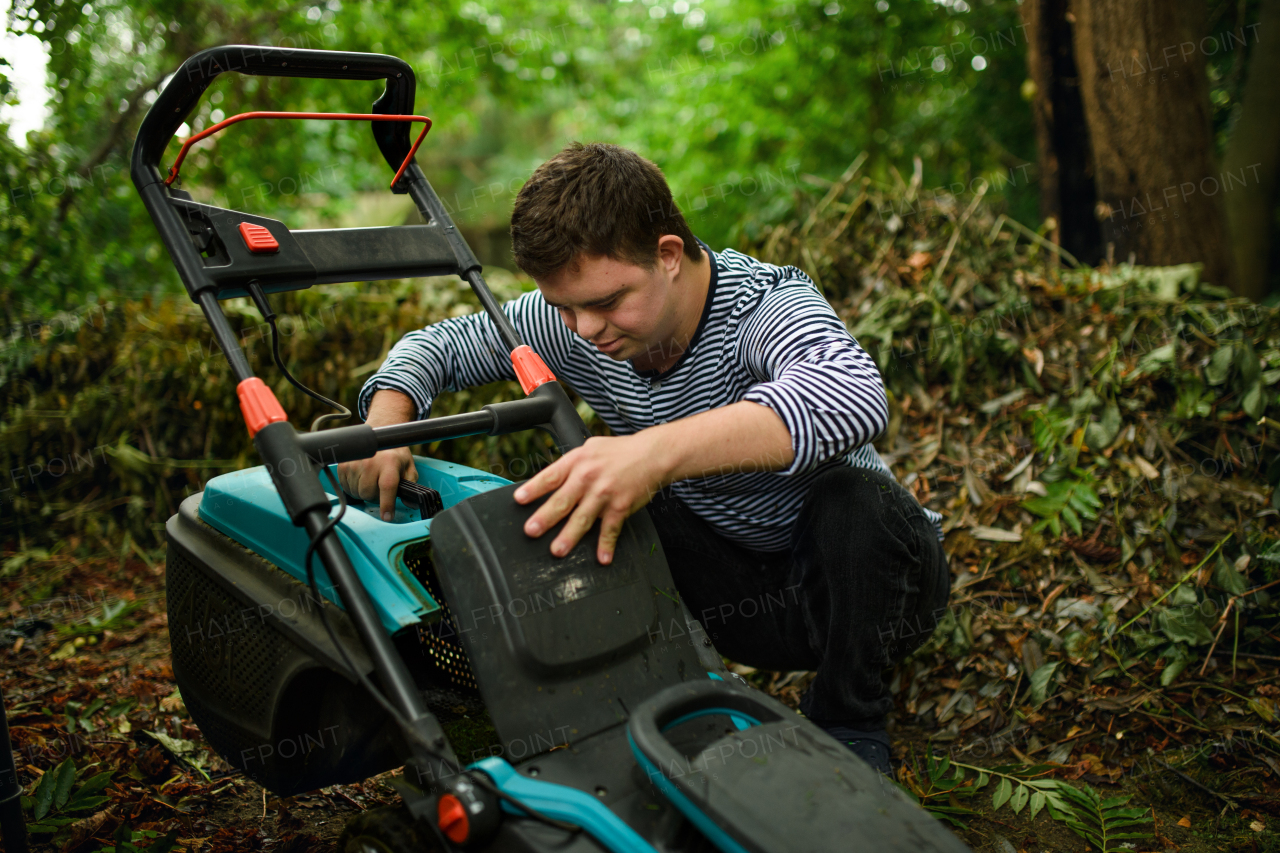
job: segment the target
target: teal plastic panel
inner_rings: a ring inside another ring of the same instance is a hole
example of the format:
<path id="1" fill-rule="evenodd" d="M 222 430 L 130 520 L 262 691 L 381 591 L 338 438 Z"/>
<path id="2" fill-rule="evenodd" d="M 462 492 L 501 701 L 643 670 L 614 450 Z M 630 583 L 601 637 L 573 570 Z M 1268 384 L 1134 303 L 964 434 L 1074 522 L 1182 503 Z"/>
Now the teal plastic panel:
<path id="1" fill-rule="evenodd" d="M 368 590 L 385 628 L 392 633 L 437 619 L 440 607 L 405 567 L 402 555 L 407 546 L 429 539 L 431 524 L 397 499 L 394 521 L 382 521 L 377 503 L 350 503 L 342 522 L 335 528 L 360 578 Z M 305 532 L 292 524 L 266 469 L 260 466 L 212 478 L 207 484 L 200 503 L 200 519 L 304 583 L 308 582 L 303 562 L 308 542 Z M 469 497 L 513 482 L 470 467 L 423 457 L 414 457 L 420 483 L 440 492 L 445 509 Z M 318 558 L 313 558 L 317 586 L 322 595 L 342 607 L 338 596 Z M 340 503 L 327 476 L 321 474 L 320 481 L 330 500 L 332 516 Z M 335 466 L 328 466 L 336 477 Z"/>

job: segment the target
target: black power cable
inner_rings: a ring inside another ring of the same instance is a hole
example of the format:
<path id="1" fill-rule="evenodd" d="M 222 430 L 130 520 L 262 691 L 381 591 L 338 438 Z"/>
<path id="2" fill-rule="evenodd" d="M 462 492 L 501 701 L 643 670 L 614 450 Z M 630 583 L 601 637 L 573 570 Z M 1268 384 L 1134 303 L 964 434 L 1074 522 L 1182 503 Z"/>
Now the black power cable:
<path id="1" fill-rule="evenodd" d="M 352 412 L 347 407 L 316 392 L 304 385 L 293 376 L 284 363 L 280 354 L 280 337 L 276 319 L 277 315 L 271 307 L 265 293 L 258 281 L 251 281 L 246 287 L 264 319 L 269 324 L 272 338 L 272 354 L 274 362 L 289 383 L 301 392 L 338 411 L 319 416 L 313 422 L 310 428 L 312 432 L 318 431 L 322 425 L 330 421 L 339 422 L 352 418 Z"/>

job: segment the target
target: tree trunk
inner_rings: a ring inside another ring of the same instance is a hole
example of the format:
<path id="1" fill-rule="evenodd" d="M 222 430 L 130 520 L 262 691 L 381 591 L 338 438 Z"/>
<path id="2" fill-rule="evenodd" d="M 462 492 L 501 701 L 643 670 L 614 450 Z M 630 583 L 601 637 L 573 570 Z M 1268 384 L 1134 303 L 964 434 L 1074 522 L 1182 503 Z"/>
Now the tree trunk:
<path id="1" fill-rule="evenodd" d="M 1212 49 L 1196 8 L 1202 0 L 1071 0 L 1075 53 L 1092 152 L 1104 243 L 1113 244 L 1117 260 L 1133 255 L 1138 263 L 1157 265 L 1202 261 L 1204 279 L 1218 285 L 1233 286 L 1232 250 L 1228 241 L 1223 204 L 1223 176 L 1214 162 L 1210 104 L 1203 51 Z"/>
<path id="2" fill-rule="evenodd" d="M 1241 41 L 1251 44 L 1247 76 L 1241 99 L 1241 112 L 1232 130 L 1224 161 L 1224 179 L 1238 174 L 1246 177 L 1243 187 L 1235 187 L 1223 195 L 1235 253 L 1238 293 L 1256 300 L 1264 299 L 1270 288 L 1268 273 L 1276 203 L 1277 175 L 1280 164 L 1280 74 L 1280 0 L 1263 0 L 1258 24 L 1240 30 Z"/>
<path id="3" fill-rule="evenodd" d="M 1022 18 L 1027 26 L 1029 74 L 1035 88 L 1033 108 L 1037 141 L 1042 219 L 1054 218 L 1058 226 L 1050 231 L 1050 238 L 1085 263 L 1094 264 L 1103 258 L 1101 231 L 1095 212 L 1096 196 L 1090 146 L 1073 47 L 1071 24 L 1067 18 L 1069 0 L 1027 0 L 1022 6 Z"/>

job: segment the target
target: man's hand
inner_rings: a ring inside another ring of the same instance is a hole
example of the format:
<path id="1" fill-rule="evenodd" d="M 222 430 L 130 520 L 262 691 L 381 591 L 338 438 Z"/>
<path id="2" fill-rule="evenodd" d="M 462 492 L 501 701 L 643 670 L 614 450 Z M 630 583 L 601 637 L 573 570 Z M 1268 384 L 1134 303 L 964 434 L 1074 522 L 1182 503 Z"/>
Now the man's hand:
<path id="1" fill-rule="evenodd" d="M 367 501 L 378 499 L 381 516 L 385 522 L 394 519 L 396 494 L 399 482 L 402 478 L 416 483 L 418 476 L 409 448 L 395 448 L 381 451 L 371 458 L 338 464 L 338 477 L 341 487 L 350 494 Z M 366 424 L 376 427 L 408 422 L 414 418 L 415 410 L 411 398 L 399 392 L 385 389 L 377 391 L 371 401 Z"/>
<path id="2" fill-rule="evenodd" d="M 657 491 L 668 483 L 669 468 L 654 438 L 656 430 L 651 428 L 629 436 L 592 437 L 582 446 L 570 451 L 526 482 L 515 493 L 516 502 L 524 504 L 550 491 L 556 491 L 526 522 L 523 530 L 530 536 L 539 537 L 573 510 L 568 521 L 551 545 L 551 552 L 558 557 L 567 554 L 600 517 L 602 524 L 597 550 L 597 559 L 602 564 L 610 564 L 624 520 L 648 503 Z"/>
<path id="3" fill-rule="evenodd" d="M 628 436 L 589 438 L 583 446 L 574 449 L 524 483 L 514 494 L 521 505 L 549 492 L 555 492 L 526 522 L 524 532 L 536 538 L 574 511 L 550 548 L 557 557 L 568 553 L 591 527 L 598 516 L 603 524 L 596 555 L 602 565 L 610 562 L 624 520 L 649 502 L 659 489 L 678 481 L 732 473 L 753 473 L 786 469 L 795 459 L 791 435 L 783 419 L 767 406 L 746 400 L 652 427 Z"/>

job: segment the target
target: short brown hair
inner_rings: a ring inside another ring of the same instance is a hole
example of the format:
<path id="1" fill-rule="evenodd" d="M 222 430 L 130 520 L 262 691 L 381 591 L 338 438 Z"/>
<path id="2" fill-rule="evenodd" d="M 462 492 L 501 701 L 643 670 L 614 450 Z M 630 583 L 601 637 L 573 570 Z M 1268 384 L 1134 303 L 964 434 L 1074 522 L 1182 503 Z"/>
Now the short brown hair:
<path id="1" fill-rule="evenodd" d="M 515 263 L 526 273 L 536 278 L 548 276 L 571 264 L 578 255 L 603 256 L 651 270 L 657 262 L 659 238 L 670 233 L 684 240 L 684 252 L 693 262 L 701 259 L 703 253 L 675 202 L 659 166 L 625 148 L 613 144 L 573 142 L 535 171 L 516 196 L 510 229 Z"/>

